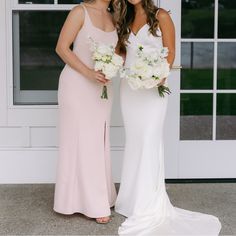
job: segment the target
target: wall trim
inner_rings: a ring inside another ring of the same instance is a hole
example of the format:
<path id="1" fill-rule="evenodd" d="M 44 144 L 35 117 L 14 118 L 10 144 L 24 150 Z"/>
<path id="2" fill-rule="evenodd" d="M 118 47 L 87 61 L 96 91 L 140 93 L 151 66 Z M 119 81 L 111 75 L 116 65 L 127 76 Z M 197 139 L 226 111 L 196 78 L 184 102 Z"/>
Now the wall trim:
<path id="1" fill-rule="evenodd" d="M 7 31 L 6 24 L 6 4 L 7 0 L 3 0 L 1 1 L 0 2 L 0 30 L 1 28 L 0 37 L 0 86 L 0 125 L 7 125 L 7 67 L 6 60 L 7 54 L 7 50 L 6 52 L 7 46 L 6 35 Z"/>

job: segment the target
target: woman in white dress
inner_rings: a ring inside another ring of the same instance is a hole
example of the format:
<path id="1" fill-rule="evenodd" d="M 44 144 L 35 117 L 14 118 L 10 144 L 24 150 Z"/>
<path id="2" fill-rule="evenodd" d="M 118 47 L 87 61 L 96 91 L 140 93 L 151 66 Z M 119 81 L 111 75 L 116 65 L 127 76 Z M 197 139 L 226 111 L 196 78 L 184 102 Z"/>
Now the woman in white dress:
<path id="1" fill-rule="evenodd" d="M 126 135 L 126 141 L 124 158 L 120 188 L 115 207 L 115 211 L 127 217 L 126 221 L 119 227 L 119 235 L 218 235 L 221 228 L 221 224 L 217 217 L 209 215 L 185 210 L 172 206 L 165 189 L 163 139 L 163 129 L 168 100 L 168 94 L 164 98 L 159 96 L 156 88 L 152 89 L 132 90 L 129 86 L 126 79 L 123 79 L 121 83 L 121 105 Z M 162 9 L 158 9 L 151 0 L 120 0 L 115 2 L 116 13 L 118 18 L 117 22 L 119 37 L 118 51 L 126 57 L 125 67 L 129 67 L 135 58 L 135 51 L 140 44 L 150 51 L 150 52 L 164 46 L 169 48 L 168 63 L 172 66 L 175 55 L 175 32 L 174 25 L 169 15 L 169 13 Z M 159 83 L 167 85 L 167 80 L 165 79 Z"/>

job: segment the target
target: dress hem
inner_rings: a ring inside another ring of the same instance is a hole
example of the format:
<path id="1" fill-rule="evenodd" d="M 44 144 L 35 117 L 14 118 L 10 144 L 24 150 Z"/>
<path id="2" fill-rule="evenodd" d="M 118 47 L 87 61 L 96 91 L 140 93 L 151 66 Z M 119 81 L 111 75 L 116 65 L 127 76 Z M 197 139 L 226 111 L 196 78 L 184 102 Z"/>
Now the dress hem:
<path id="1" fill-rule="evenodd" d="M 129 215 L 122 212 L 122 211 L 115 209 L 114 210 L 115 212 L 127 218 L 129 217 Z"/>
<path id="2" fill-rule="evenodd" d="M 67 215 L 72 215 L 76 213 L 81 214 L 90 218 L 97 218 L 102 217 L 111 216 L 111 209 L 108 210 L 110 210 L 110 214 L 106 215 L 107 214 L 103 215 L 98 215 L 88 214 L 84 212 L 79 210 L 77 211 L 78 210 L 74 211 L 64 211 L 58 210 L 55 208 L 53 208 L 53 211 L 60 214 Z M 110 208 L 114 207 L 114 204 L 110 206 Z"/>

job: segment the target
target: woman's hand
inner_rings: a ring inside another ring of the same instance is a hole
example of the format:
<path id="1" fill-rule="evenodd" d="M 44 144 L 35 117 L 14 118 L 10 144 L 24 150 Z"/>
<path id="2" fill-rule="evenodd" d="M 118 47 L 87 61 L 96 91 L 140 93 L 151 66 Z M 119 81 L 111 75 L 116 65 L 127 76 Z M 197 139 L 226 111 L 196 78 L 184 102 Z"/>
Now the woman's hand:
<path id="1" fill-rule="evenodd" d="M 159 84 L 158 82 L 158 86 L 157 84 L 158 87 L 164 85 L 167 78 L 165 78 L 161 80 Z"/>
<path id="2" fill-rule="evenodd" d="M 110 80 L 106 79 L 104 74 L 100 71 L 96 71 L 93 69 L 89 69 L 88 73 L 85 76 L 94 81 L 101 82 L 99 83 L 105 84 Z"/>

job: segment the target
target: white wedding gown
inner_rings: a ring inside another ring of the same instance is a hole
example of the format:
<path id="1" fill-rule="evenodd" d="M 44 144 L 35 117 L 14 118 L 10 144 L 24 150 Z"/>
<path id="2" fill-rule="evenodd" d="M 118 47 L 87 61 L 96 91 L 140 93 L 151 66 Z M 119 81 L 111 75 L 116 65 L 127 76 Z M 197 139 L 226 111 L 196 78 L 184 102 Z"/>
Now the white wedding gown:
<path id="1" fill-rule="evenodd" d="M 218 235 L 221 228 L 221 224 L 217 217 L 211 215 L 188 211 L 172 206 L 165 189 L 164 174 L 163 126 L 168 102 L 168 94 L 162 99 L 158 94 L 157 89 L 143 90 L 131 90 L 125 78 L 121 82 L 121 106 L 125 128 L 126 136 L 126 142 L 120 189 L 115 207 L 115 211 L 127 217 L 125 221 L 119 228 L 119 235 L 203 235 Z M 128 67 L 135 58 L 135 50 L 138 44 L 144 45 L 144 48 L 152 50 L 162 46 L 162 41 L 161 32 L 158 30 L 159 37 L 155 37 L 148 33 L 149 26 L 145 24 L 135 36 L 131 31 L 127 48 L 126 66 Z"/>

